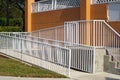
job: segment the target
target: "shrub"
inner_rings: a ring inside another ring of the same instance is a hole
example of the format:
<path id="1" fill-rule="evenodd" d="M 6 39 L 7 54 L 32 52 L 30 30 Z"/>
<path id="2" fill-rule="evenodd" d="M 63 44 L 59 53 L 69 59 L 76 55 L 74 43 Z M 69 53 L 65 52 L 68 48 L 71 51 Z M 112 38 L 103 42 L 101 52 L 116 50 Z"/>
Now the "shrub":
<path id="1" fill-rule="evenodd" d="M 12 18 L 14 19 L 9 19 L 9 26 L 23 26 L 23 23 L 22 18 Z M 5 26 L 6 24 L 6 18 L 0 18 L 0 26 Z"/>
<path id="2" fill-rule="evenodd" d="M 10 24 L 8 25 L 13 26 L 22 26 L 23 24 L 22 19 L 20 18 L 17 19 L 13 18 L 15 19 L 10 19 Z"/>
<path id="3" fill-rule="evenodd" d="M 6 19 L 4 18 L 0 18 L 0 24 L 1 26 L 5 26 L 6 24 Z"/>
<path id="4" fill-rule="evenodd" d="M 22 29 L 20 27 L 14 26 L 16 27 L 10 26 L 1 26 L 0 28 L 0 32 L 22 32 Z"/>

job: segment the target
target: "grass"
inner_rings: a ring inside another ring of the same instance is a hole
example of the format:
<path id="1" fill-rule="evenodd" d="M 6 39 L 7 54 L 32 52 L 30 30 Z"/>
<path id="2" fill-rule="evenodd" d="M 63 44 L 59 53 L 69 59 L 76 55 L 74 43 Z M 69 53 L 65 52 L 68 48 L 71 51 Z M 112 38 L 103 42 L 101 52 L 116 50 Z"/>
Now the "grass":
<path id="1" fill-rule="evenodd" d="M 23 77 L 33 77 L 48 78 L 65 78 L 65 76 L 61 75 L 51 71 L 41 68 L 34 66 L 29 66 L 25 64 L 18 61 L 16 61 L 12 59 L 8 58 L 4 56 L 1 56 L 0 54 L 0 76 L 8 76 Z"/>

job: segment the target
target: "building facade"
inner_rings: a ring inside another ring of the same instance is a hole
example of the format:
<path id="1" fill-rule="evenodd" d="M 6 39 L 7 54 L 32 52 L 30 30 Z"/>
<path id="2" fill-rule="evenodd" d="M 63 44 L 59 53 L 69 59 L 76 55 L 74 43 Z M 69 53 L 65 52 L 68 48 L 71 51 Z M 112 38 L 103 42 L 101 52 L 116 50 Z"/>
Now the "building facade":
<path id="1" fill-rule="evenodd" d="M 25 0 L 25 6 L 26 24 L 26 31 L 29 32 L 36 30 L 58 26 L 63 25 L 65 21 L 69 21 L 84 20 L 104 20 L 113 27 L 116 31 L 120 33 L 120 11 L 119 9 L 120 5 L 119 1 L 115 0 L 45 0 L 47 1 L 43 0 L 38 1 L 32 0 Z"/>

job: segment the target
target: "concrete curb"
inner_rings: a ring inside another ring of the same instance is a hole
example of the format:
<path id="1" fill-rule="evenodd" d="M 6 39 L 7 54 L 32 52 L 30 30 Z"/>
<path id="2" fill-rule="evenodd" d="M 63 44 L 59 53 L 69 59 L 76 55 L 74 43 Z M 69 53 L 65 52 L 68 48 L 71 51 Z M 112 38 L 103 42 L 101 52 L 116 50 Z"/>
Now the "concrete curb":
<path id="1" fill-rule="evenodd" d="M 0 76 L 0 80 L 72 80 L 68 78 L 31 78 L 19 77 L 14 77 L 4 76 Z"/>

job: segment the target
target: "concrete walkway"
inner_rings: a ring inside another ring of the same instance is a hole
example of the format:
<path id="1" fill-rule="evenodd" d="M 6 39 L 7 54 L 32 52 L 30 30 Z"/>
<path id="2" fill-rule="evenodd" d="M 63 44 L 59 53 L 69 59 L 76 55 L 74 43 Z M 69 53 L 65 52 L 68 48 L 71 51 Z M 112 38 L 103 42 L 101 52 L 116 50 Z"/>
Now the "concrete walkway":
<path id="1" fill-rule="evenodd" d="M 77 76 L 70 79 L 68 78 L 64 79 L 66 78 L 26 78 L 14 77 L 10 77 L 0 76 L 0 80 L 120 80 L 120 75 L 111 74 L 103 72 L 104 73 L 90 74 L 81 74 L 83 73 L 82 71 L 80 75 L 78 74 L 73 74 Z M 78 77 L 78 75 L 79 75 L 79 76 Z"/>
<path id="2" fill-rule="evenodd" d="M 76 78 L 76 80 L 120 80 L 120 75 L 117 75 L 103 72 L 101 73 L 91 74 L 87 75 L 83 75 Z"/>

